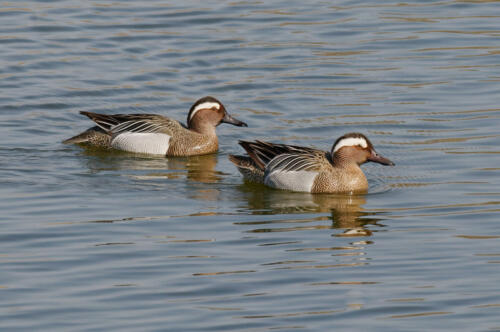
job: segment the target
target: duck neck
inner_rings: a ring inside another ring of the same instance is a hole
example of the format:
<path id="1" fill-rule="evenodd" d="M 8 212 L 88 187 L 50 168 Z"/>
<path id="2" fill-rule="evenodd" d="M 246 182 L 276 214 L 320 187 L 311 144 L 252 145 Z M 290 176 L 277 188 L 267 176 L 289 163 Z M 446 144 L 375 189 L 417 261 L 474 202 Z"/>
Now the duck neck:
<path id="1" fill-rule="evenodd" d="M 216 131 L 215 127 L 211 124 L 204 122 L 203 123 L 199 122 L 191 122 L 188 128 L 191 130 L 200 134 L 212 137 L 216 137 Z"/>
<path id="2" fill-rule="evenodd" d="M 360 165 L 351 158 L 348 157 L 350 156 L 346 156 L 341 153 L 336 153 L 332 155 L 330 155 L 332 165 L 337 168 L 348 169 L 360 169 Z"/>

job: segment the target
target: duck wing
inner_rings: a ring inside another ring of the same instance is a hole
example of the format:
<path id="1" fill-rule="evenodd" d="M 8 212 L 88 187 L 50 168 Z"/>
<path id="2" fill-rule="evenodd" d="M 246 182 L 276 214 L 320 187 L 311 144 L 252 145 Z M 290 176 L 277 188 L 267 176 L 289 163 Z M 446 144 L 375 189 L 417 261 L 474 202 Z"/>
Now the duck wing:
<path id="1" fill-rule="evenodd" d="M 316 177 L 323 171 L 332 166 L 327 159 L 327 153 L 323 151 L 307 148 L 306 151 L 294 148 L 291 153 L 285 153 L 278 155 L 271 160 L 267 165 L 264 172 L 264 178 L 263 183 L 273 188 L 304 192 L 311 192 Z"/>
<path id="2" fill-rule="evenodd" d="M 84 115 L 85 115 L 95 122 L 100 127 L 110 134 L 115 137 L 120 134 L 127 133 L 157 133 L 166 134 L 171 136 L 175 127 L 179 127 L 184 128 L 178 121 L 170 119 L 160 115 L 154 114 L 118 114 L 108 115 L 89 112 L 79 112 Z"/>
<path id="3" fill-rule="evenodd" d="M 263 169 L 267 168 L 269 163 L 279 156 L 281 157 L 277 159 L 285 163 L 284 158 L 291 162 L 289 159 L 296 159 L 289 167 L 296 165 L 293 167 L 301 167 L 300 165 L 304 166 L 309 163 L 306 162 L 307 156 L 316 155 L 326 155 L 323 151 L 311 148 L 292 145 L 278 144 L 256 140 L 257 141 L 239 141 L 239 143 L 245 150 L 249 156 L 256 164 L 259 168 Z M 302 158 L 302 162 L 298 160 Z M 280 163 L 277 160 L 276 163 Z"/>
<path id="4" fill-rule="evenodd" d="M 176 137 L 184 131 L 188 131 L 179 122 L 156 114 L 121 114 L 107 115 L 88 112 L 80 112 L 91 119 L 111 137 L 109 145 L 113 148 L 129 152 L 162 155 L 168 154 L 169 149 Z"/>
<path id="5" fill-rule="evenodd" d="M 266 167 L 266 173 L 270 174 L 274 172 L 288 172 L 311 171 L 318 171 L 322 168 L 325 158 L 325 152 L 319 151 L 313 151 L 318 153 L 309 154 L 301 153 L 286 153 L 278 155 L 269 162 Z"/>

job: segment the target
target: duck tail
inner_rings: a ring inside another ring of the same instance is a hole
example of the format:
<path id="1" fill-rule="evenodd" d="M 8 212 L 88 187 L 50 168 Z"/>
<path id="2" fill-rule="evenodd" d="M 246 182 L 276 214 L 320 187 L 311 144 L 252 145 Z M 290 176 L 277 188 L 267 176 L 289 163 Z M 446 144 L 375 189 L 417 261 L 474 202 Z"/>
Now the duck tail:
<path id="1" fill-rule="evenodd" d="M 110 135 L 106 133 L 103 129 L 97 126 L 95 126 L 83 132 L 66 140 L 62 141 L 63 144 L 85 144 L 87 143 L 93 145 L 107 147 L 109 144 L 110 139 Z"/>
<path id="2" fill-rule="evenodd" d="M 242 174 L 245 179 L 250 181 L 259 183 L 263 183 L 264 179 L 264 171 L 260 168 L 258 166 L 252 158 L 247 156 L 235 155 L 229 155 L 228 157 L 231 162 L 236 165 L 238 171 Z"/>
<path id="3" fill-rule="evenodd" d="M 72 137 L 61 142 L 64 144 L 79 144 L 88 142 L 90 140 L 90 136 L 89 136 L 87 131 Z"/>

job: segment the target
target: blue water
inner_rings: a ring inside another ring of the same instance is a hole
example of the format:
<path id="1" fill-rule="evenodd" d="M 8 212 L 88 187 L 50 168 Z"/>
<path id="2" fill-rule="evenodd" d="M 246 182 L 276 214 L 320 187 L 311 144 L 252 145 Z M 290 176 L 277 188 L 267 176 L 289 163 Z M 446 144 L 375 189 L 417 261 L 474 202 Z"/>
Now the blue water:
<path id="1" fill-rule="evenodd" d="M 71 1 L 9 1 L 0 5 L 0 321 L 1 331 L 157 331 L 291 331 L 365 330 L 376 331 L 500 331 L 500 293 L 497 288 L 500 263 L 500 152 L 498 145 L 500 119 L 500 8 L 495 1 L 427 1 L 257 2 Z M 397 167 L 363 166 L 371 186 L 368 194 L 355 196 L 290 193 L 245 183 L 226 155 L 241 152 L 237 139 L 257 139 L 329 149 L 338 136 L 353 131 L 366 133 L 380 153 L 394 161 Z M 79 111 L 110 113 L 159 113 L 184 122 L 192 102 L 208 94 L 221 100 L 232 115 L 248 123 L 249 127 L 218 126 L 219 154 L 187 158 L 156 158 L 63 145 L 61 141 L 92 125 Z"/>

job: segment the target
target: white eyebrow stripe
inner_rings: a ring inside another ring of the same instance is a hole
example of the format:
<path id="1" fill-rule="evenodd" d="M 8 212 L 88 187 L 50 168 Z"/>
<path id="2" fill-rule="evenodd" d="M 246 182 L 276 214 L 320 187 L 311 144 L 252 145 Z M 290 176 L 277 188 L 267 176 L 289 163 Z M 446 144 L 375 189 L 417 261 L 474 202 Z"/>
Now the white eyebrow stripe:
<path id="1" fill-rule="evenodd" d="M 338 151 L 341 148 L 347 146 L 355 146 L 359 145 L 363 147 L 363 148 L 367 148 L 368 145 L 365 139 L 360 137 L 348 137 L 350 138 L 345 138 L 338 142 L 334 149 L 334 153 Z"/>
<path id="2" fill-rule="evenodd" d="M 209 102 L 205 102 L 196 106 L 189 118 L 190 121 L 193 117 L 199 110 L 204 109 L 210 109 L 214 107 L 218 110 L 220 108 L 220 104 L 219 103 Z"/>

